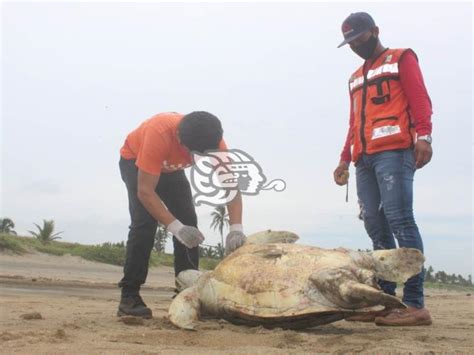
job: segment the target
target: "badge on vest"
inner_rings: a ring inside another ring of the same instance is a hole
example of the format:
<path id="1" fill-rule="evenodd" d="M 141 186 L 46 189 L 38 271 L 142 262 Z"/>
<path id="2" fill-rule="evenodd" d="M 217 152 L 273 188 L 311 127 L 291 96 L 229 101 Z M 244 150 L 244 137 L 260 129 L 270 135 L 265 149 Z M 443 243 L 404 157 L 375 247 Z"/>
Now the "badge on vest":
<path id="1" fill-rule="evenodd" d="M 401 133 L 401 130 L 399 125 L 394 125 L 396 126 L 385 126 L 374 128 L 372 132 L 372 140 L 385 137 L 388 136 Z"/>

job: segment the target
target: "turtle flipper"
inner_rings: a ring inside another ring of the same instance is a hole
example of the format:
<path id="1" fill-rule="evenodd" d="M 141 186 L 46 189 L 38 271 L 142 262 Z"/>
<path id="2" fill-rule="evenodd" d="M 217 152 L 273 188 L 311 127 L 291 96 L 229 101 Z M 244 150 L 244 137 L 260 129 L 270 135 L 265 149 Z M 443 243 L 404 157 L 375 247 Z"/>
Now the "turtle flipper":
<path id="1" fill-rule="evenodd" d="M 246 244 L 261 244 L 282 243 L 294 243 L 300 238 L 296 234 L 291 232 L 285 231 L 277 231 L 268 230 L 260 232 L 247 236 Z"/>
<path id="2" fill-rule="evenodd" d="M 330 301 L 342 308 L 355 309 L 379 305 L 383 305 L 389 307 L 404 307 L 403 303 L 396 297 L 386 294 L 375 286 L 370 278 L 364 273 L 342 268 L 327 268 L 319 271 L 311 275 L 310 279 L 316 287 L 317 291 Z"/>
<path id="3" fill-rule="evenodd" d="M 194 330 L 195 321 L 197 321 L 199 317 L 200 306 L 198 290 L 197 287 L 191 287 L 184 290 L 177 295 L 172 302 L 168 311 L 168 315 L 171 322 L 178 327 L 183 329 Z"/>
<path id="4" fill-rule="evenodd" d="M 381 279 L 389 281 L 397 281 L 403 283 L 407 281 L 411 277 L 418 274 L 422 271 L 423 263 L 425 259 L 423 255 L 419 250 L 411 248 L 396 248 L 398 249 L 377 250 L 370 253 L 371 256 L 374 263 L 375 271 L 376 275 Z"/>
<path id="5" fill-rule="evenodd" d="M 196 270 L 192 269 L 188 269 L 188 270 L 181 271 L 175 278 L 175 284 L 178 291 L 181 291 L 185 289 L 195 285 L 203 274 L 203 272 Z"/>
<path id="6" fill-rule="evenodd" d="M 373 306 L 382 305 L 388 308 L 395 308 L 406 307 L 397 297 L 387 294 L 380 290 L 365 284 L 354 281 L 348 281 L 340 286 L 340 293 L 343 299 L 349 304 L 354 305 L 350 308 L 372 307 Z"/>

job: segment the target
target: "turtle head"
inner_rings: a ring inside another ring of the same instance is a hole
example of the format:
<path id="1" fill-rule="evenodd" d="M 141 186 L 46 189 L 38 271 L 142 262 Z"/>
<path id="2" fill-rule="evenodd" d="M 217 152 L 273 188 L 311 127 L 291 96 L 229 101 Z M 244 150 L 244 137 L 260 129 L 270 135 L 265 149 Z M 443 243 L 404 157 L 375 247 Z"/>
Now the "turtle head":
<path id="1" fill-rule="evenodd" d="M 421 272 L 425 259 L 423 255 L 419 250 L 411 248 L 397 248 L 399 249 L 377 250 L 372 252 L 371 255 L 374 262 L 375 270 L 375 274 L 378 278 L 395 282 L 397 281 L 404 282 L 413 276 Z"/>
<path id="2" fill-rule="evenodd" d="M 196 270 L 192 269 L 188 269 L 181 272 L 176 276 L 175 280 L 176 288 L 180 291 L 195 285 L 200 277 L 203 273 L 203 272 Z"/>

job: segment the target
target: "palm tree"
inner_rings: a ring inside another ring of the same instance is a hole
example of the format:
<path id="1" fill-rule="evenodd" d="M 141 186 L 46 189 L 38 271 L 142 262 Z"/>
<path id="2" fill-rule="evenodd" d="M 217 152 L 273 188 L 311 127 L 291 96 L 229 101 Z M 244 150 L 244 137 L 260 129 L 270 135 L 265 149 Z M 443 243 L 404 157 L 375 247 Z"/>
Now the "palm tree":
<path id="1" fill-rule="evenodd" d="M 434 276 L 436 282 L 443 283 L 443 284 L 447 283 L 448 275 L 443 271 L 438 271 Z"/>
<path id="2" fill-rule="evenodd" d="M 154 249 L 159 253 L 164 253 L 167 240 L 170 236 L 170 234 L 167 230 L 165 226 L 159 223 L 156 233 L 155 232 Z"/>
<path id="3" fill-rule="evenodd" d="M 1 218 L 0 221 L 0 233 L 10 234 L 17 235 L 17 233 L 12 229 L 16 227 L 15 226 L 14 222 L 9 218 Z"/>
<path id="4" fill-rule="evenodd" d="M 224 206 L 222 205 L 221 205 L 216 207 L 214 211 L 210 214 L 213 218 L 210 227 L 214 229 L 214 230 L 218 229 L 221 236 L 221 243 L 222 247 L 224 244 L 223 237 L 223 233 L 224 227 L 229 226 L 229 220 L 228 215 Z"/>
<path id="5" fill-rule="evenodd" d="M 216 255 L 219 259 L 223 259 L 225 255 L 225 249 L 223 245 L 224 244 L 218 243 L 216 247 L 215 246 L 216 251 Z"/>
<path id="6" fill-rule="evenodd" d="M 43 220 L 43 227 L 40 227 L 38 224 L 34 223 L 38 230 L 38 232 L 29 231 L 32 235 L 38 239 L 43 243 L 50 243 L 48 242 L 58 239 L 62 239 L 58 235 L 64 232 L 53 233 L 54 231 L 54 220 Z"/>
<path id="7" fill-rule="evenodd" d="M 433 277 L 434 270 L 432 266 L 429 266 L 427 270 L 425 275 L 425 279 L 426 281 L 431 282 L 435 281 L 434 276 Z"/>

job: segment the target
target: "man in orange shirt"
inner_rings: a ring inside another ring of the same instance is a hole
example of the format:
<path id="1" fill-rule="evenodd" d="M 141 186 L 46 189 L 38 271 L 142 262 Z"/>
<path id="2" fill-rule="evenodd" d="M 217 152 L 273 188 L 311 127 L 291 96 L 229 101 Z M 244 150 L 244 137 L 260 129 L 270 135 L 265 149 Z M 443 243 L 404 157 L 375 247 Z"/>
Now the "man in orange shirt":
<path id="1" fill-rule="evenodd" d="M 153 313 L 142 300 L 139 293 L 140 287 L 146 280 L 150 255 L 153 245 L 158 222 L 166 226 L 173 235 L 175 275 L 186 269 L 198 269 L 199 260 L 198 245 L 204 241 L 204 237 L 197 227 L 197 219 L 190 186 L 183 169 L 192 165 L 191 151 L 202 153 L 208 150 L 227 149 L 222 137 L 223 133 L 220 120 L 209 112 L 193 112 L 186 115 L 175 113 L 161 113 L 150 118 L 129 134 L 120 152 L 121 157 L 119 165 L 122 179 L 125 183 L 128 191 L 129 207 L 131 223 L 128 237 L 124 275 L 119 284 L 121 288 L 121 298 L 117 316 L 128 315 L 151 318 Z M 227 206 L 230 222 L 230 231 L 226 238 L 226 250 L 233 251 L 245 242 L 242 226 L 242 203 L 240 192 Z"/>

